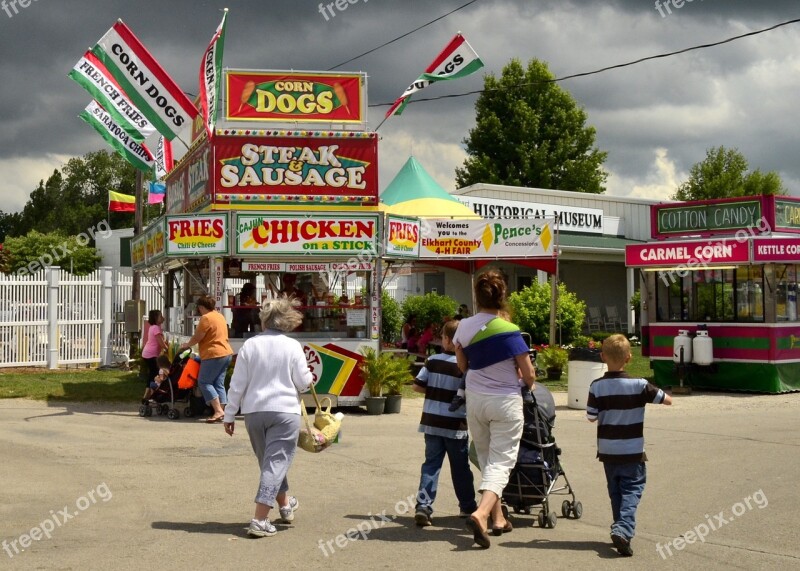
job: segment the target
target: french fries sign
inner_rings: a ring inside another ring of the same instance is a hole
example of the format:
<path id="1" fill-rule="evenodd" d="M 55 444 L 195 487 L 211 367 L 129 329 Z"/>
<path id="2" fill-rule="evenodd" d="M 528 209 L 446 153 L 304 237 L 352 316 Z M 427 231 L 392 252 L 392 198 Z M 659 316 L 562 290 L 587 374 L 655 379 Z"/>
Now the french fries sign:
<path id="1" fill-rule="evenodd" d="M 167 216 L 166 228 L 167 234 L 167 256 L 179 257 L 196 256 L 205 256 L 211 254 L 228 254 L 228 217 L 226 213 L 219 214 L 200 214 L 177 216 Z"/>
<path id="2" fill-rule="evenodd" d="M 388 215 L 387 219 L 386 254 L 390 256 L 416 258 L 419 256 L 420 244 L 420 223 L 419 219 L 397 217 Z"/>
<path id="3" fill-rule="evenodd" d="M 338 123 L 363 123 L 364 117 L 366 76 L 360 73 L 288 72 L 254 72 L 230 70 L 226 72 L 227 97 L 226 110 L 226 120 L 231 121 L 323 122 Z"/>

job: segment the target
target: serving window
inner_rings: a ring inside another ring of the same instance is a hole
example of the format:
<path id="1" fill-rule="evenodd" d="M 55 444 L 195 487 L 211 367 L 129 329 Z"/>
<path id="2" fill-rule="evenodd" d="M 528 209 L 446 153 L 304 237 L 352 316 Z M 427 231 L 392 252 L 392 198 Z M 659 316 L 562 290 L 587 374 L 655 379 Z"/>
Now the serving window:
<path id="1" fill-rule="evenodd" d="M 657 320 L 663 322 L 765 322 L 764 277 L 763 266 L 740 266 L 734 269 L 701 269 L 683 272 L 685 276 L 670 280 L 671 275 L 667 273 L 657 277 L 656 300 Z"/>
<path id="2" fill-rule="evenodd" d="M 798 321 L 797 306 L 798 280 L 797 282 L 798 270 L 798 265 L 776 265 L 775 269 L 776 285 L 776 319 L 780 322 L 784 321 L 791 322 Z"/>

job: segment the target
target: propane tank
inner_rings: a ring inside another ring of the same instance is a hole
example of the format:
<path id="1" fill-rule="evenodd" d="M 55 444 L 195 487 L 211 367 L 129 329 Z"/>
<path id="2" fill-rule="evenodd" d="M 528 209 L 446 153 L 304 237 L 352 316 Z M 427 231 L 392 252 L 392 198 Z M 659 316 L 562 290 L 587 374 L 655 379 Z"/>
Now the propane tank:
<path id="1" fill-rule="evenodd" d="M 698 330 L 693 341 L 693 361 L 696 365 L 705 366 L 712 364 L 713 360 L 713 344 L 712 340 L 709 336 L 708 331 L 704 330 Z"/>
<path id="2" fill-rule="evenodd" d="M 681 348 L 683 348 L 683 362 L 686 366 L 692 362 L 692 340 L 689 336 L 688 330 L 679 330 L 678 335 L 674 338 L 673 351 L 673 359 L 676 364 L 680 364 L 681 360 Z"/>

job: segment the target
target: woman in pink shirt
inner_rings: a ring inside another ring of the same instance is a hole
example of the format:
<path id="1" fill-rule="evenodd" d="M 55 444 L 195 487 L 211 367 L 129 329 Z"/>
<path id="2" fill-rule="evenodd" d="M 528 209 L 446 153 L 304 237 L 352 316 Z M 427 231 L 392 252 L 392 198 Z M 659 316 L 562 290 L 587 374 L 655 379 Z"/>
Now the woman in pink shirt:
<path id="1" fill-rule="evenodd" d="M 163 334 L 161 327 L 164 321 L 163 313 L 159 310 L 151 310 L 148 315 L 149 330 L 148 335 L 142 350 L 142 358 L 146 361 L 148 368 L 148 377 L 146 380 L 146 390 L 142 402 L 143 404 L 147 404 L 148 400 L 152 393 L 152 391 L 149 386 L 154 380 L 158 373 L 159 368 L 157 362 L 158 356 L 164 351 L 166 351 L 168 346 Z"/>

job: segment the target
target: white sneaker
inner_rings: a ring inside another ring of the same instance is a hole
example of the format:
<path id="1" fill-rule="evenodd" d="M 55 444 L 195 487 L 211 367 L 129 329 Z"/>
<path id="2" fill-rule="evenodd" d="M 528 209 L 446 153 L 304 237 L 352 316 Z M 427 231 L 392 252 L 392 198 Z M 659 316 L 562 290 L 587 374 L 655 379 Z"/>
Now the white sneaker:
<path id="1" fill-rule="evenodd" d="M 294 519 L 294 513 L 299 507 L 299 502 L 296 497 L 290 496 L 286 507 L 279 508 L 280 518 L 275 521 L 282 523 L 291 523 Z"/>
<path id="2" fill-rule="evenodd" d="M 269 537 L 275 535 L 277 531 L 274 525 L 267 519 L 260 521 L 252 518 L 248 530 L 248 535 L 252 537 Z"/>

